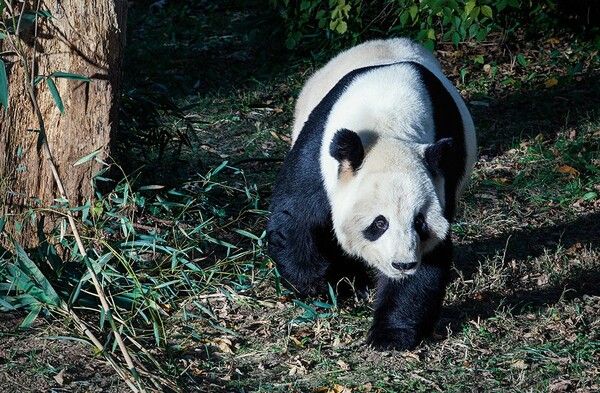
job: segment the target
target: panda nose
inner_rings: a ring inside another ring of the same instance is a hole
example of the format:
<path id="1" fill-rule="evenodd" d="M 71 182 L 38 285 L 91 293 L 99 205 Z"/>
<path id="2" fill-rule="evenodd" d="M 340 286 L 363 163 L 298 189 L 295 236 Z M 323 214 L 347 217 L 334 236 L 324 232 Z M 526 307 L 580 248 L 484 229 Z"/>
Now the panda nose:
<path id="1" fill-rule="evenodd" d="M 393 262 L 392 265 L 395 269 L 402 271 L 408 271 L 413 269 L 417 267 L 418 263 L 416 262 L 410 262 L 406 263 L 400 262 Z"/>

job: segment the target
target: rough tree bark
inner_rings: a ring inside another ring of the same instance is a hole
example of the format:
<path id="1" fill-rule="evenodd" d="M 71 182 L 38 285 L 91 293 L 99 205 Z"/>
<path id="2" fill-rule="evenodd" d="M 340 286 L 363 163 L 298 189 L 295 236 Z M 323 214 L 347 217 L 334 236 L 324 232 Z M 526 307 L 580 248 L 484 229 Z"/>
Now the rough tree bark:
<path id="1" fill-rule="evenodd" d="M 118 102 L 121 83 L 121 68 L 125 38 L 127 0 L 36 0 L 27 2 L 26 11 L 45 10 L 52 14 L 52 18 L 39 20 L 36 34 L 33 26 L 21 33 L 28 65 L 35 75 L 48 75 L 57 71 L 79 74 L 91 78 L 92 83 L 63 79 L 55 79 L 56 85 L 64 104 L 64 114 L 60 113 L 45 82 L 36 85 L 36 94 L 43 117 L 48 141 L 71 206 L 75 206 L 93 197 L 91 175 L 101 169 L 100 164 L 94 162 L 78 166 L 72 166 L 80 158 L 97 149 L 101 149 L 100 158 L 106 158 L 111 152 L 111 141 L 117 126 Z M 59 197 L 50 168 L 42 152 L 37 146 L 39 125 L 26 89 L 24 69 L 17 56 L 4 52 L 11 49 L 0 39 L 0 53 L 7 66 L 9 93 L 9 110 L 0 110 L 0 194 L 2 206 L 1 216 L 18 214 L 28 206 L 36 206 L 36 197 L 46 205 Z M 25 238 L 19 236 L 25 244 L 31 245 L 34 232 L 28 231 Z M 14 1 L 14 5 L 17 9 L 22 3 Z"/>

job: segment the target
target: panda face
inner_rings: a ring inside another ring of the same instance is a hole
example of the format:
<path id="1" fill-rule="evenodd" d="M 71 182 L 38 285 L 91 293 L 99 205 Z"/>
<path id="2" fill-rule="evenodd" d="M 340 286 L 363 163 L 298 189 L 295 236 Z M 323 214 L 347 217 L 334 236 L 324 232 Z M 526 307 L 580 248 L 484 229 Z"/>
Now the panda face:
<path id="1" fill-rule="evenodd" d="M 346 163 L 341 159 L 337 185 L 331 190 L 332 202 L 332 215 L 335 233 L 343 249 L 350 254 L 358 257 L 388 277 L 398 279 L 416 272 L 421 262 L 422 255 L 430 251 L 445 238 L 450 226 L 443 214 L 443 207 L 440 201 L 439 190 L 430 171 L 427 167 L 423 156 L 424 146 L 407 146 L 401 142 L 381 140 L 365 156 L 359 167 L 352 166 L 352 162 L 356 165 L 356 156 Z"/>

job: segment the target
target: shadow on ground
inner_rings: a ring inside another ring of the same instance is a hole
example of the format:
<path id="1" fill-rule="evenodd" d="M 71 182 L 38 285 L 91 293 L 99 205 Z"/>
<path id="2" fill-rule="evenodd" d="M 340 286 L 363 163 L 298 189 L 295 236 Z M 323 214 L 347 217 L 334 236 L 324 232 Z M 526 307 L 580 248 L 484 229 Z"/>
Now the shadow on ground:
<path id="1" fill-rule="evenodd" d="M 482 239 L 467 246 L 456 247 L 456 266 L 467 280 L 472 279 L 478 271 L 479 263 L 485 256 L 492 257 L 496 254 L 503 255 L 504 263 L 525 263 L 546 253 L 552 254 L 560 248 L 564 250 L 573 248 L 588 247 L 596 250 L 600 248 L 600 213 L 593 213 L 574 220 L 556 225 L 524 230 L 518 230 L 495 237 Z M 493 317 L 501 306 L 511 310 L 514 315 L 543 309 L 556 304 L 562 300 L 567 300 L 583 296 L 600 296 L 600 271 L 596 268 L 583 265 L 570 267 L 568 274 L 548 286 L 526 285 L 517 282 L 514 289 L 508 284 L 503 293 L 492 291 L 477 294 L 477 299 L 470 299 L 461 303 L 446 307 L 443 318 L 452 328 L 457 328 L 465 321 Z M 573 260 L 577 260 L 577 256 L 573 254 Z M 554 272 L 545 272 L 550 275 Z"/>
<path id="2" fill-rule="evenodd" d="M 213 133 L 224 132 L 212 119 L 233 109 L 224 107 L 240 97 L 242 91 L 254 91 L 263 84 L 268 84 L 290 67 L 289 52 L 274 38 L 275 20 L 278 16 L 269 5 L 259 1 L 226 0 L 217 2 L 199 0 L 193 1 L 174 0 L 165 2 L 141 1 L 132 4 L 128 20 L 128 36 L 124 68 L 124 86 L 121 104 L 119 131 L 116 140 L 117 161 L 124 167 L 125 173 L 140 171 L 142 177 L 170 186 L 177 185 L 193 171 L 204 172 L 221 163 L 215 161 L 215 155 L 198 149 L 203 142 L 199 129 L 209 129 Z M 220 105 L 214 102 L 222 98 L 224 103 Z M 257 98 L 258 104 L 264 104 L 262 98 Z M 219 142 L 224 149 L 227 142 Z"/>
<path id="3" fill-rule="evenodd" d="M 584 119 L 594 120 L 600 118 L 600 71 L 594 70 L 560 87 L 518 91 L 503 98 L 494 99 L 488 107 L 478 106 L 470 107 L 477 128 L 480 147 L 480 155 L 486 155 L 492 157 L 501 154 L 523 140 L 531 140 L 539 136 L 551 139 L 558 132 L 566 127 L 575 127 Z"/>

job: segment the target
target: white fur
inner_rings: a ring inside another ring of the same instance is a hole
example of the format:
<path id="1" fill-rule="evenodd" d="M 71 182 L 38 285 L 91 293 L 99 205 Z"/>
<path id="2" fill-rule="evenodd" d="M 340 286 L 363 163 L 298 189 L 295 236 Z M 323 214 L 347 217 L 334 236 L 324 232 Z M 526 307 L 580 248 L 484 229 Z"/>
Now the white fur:
<path id="1" fill-rule="evenodd" d="M 432 53 L 422 46 L 406 38 L 391 38 L 393 39 L 369 41 L 351 48 L 339 54 L 314 73 L 305 84 L 296 102 L 294 123 L 292 133 L 292 147 L 296 140 L 311 112 L 343 76 L 356 69 L 364 67 L 411 61 L 421 64 L 435 75 L 442 83 L 454 99 L 462 118 L 465 131 L 467 170 L 463 179 L 457 191 L 457 201 L 467 183 L 471 169 L 475 161 L 477 152 L 475 129 L 471 116 L 460 94 L 443 73 L 439 63 Z M 399 80 L 400 84 L 394 84 L 384 79 L 379 84 L 380 90 L 374 90 L 373 96 L 379 104 L 384 100 L 378 96 L 385 92 L 396 94 L 402 94 L 403 84 L 411 79 Z M 345 111 L 347 115 L 353 112 Z M 412 88 L 418 87 L 414 83 Z M 400 118 L 397 114 L 395 118 Z M 438 186 L 438 191 L 442 192 Z"/>
<path id="2" fill-rule="evenodd" d="M 334 228 L 338 240 L 346 252 L 359 257 L 389 277 L 398 278 L 416 271 L 401 272 L 391 266 L 393 262 L 415 262 L 420 263 L 422 254 L 432 250 L 445 236 L 449 229 L 449 224 L 443 215 L 443 208 L 427 170 L 421 163 L 425 145 L 412 146 L 404 141 L 389 138 L 374 145 L 362 167 L 353 178 L 347 181 L 339 181 L 330 193 Z M 366 239 L 362 233 L 379 214 L 389 219 L 389 228 L 380 238 L 373 242 Z M 418 212 L 423 214 L 431 232 L 430 238 L 421 244 L 412 224 Z"/>
<path id="3" fill-rule="evenodd" d="M 439 69 L 439 64 L 432 54 L 424 48 L 408 39 L 398 38 L 394 39 L 369 41 L 354 47 L 339 54 L 331 60 L 322 68 L 315 72 L 304 86 L 297 100 L 295 108 L 295 117 L 292 135 L 292 141 L 296 140 L 304 124 L 312 111 L 341 78 L 353 70 L 364 67 L 376 65 L 388 64 L 401 61 L 413 61 L 424 65 L 429 69 Z"/>
<path id="4" fill-rule="evenodd" d="M 360 257 L 384 274 L 393 278 L 400 278 L 415 271 L 402 272 L 392 267 L 393 262 L 420 262 L 422 254 L 433 249 L 446 236 L 450 223 L 443 217 L 444 205 L 443 180 L 433 178 L 425 166 L 423 158 L 425 148 L 434 141 L 434 124 L 430 99 L 420 80 L 418 73 L 410 64 L 395 64 L 387 67 L 375 69 L 359 76 L 350 84 L 333 107 L 327 120 L 321 152 L 321 168 L 325 188 L 331 203 L 334 230 L 343 249 L 350 254 Z M 311 112 L 327 93 L 344 75 L 357 68 L 408 61 L 416 62 L 424 66 L 438 77 L 455 101 L 461 114 L 466 132 L 467 169 L 457 192 L 457 200 L 469 177 L 476 151 L 474 127 L 468 111 L 460 95 L 444 75 L 432 54 L 422 47 L 406 39 L 393 39 L 367 42 L 340 54 L 312 76 L 305 86 L 298 99 L 292 139 L 296 140 Z M 352 176 L 338 176 L 339 163 L 330 155 L 329 150 L 334 134 L 343 128 L 358 132 L 367 154 L 360 169 Z M 380 214 L 389 220 L 389 229 L 376 241 L 366 240 L 362 232 Z M 431 236 L 426 242 L 420 242 L 413 223 L 418 212 L 423 214 L 431 232 Z"/>

